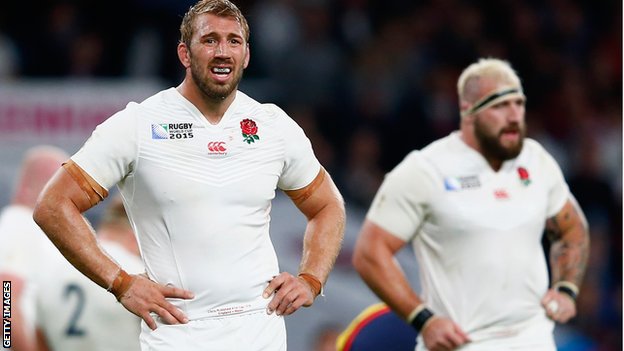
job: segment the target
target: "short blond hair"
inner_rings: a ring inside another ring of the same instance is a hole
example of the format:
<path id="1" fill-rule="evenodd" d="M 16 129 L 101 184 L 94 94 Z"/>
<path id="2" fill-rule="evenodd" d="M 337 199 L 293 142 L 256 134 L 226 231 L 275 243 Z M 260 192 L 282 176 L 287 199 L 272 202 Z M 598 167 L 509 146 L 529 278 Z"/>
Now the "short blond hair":
<path id="1" fill-rule="evenodd" d="M 511 87 L 515 87 L 522 91 L 522 85 L 519 77 L 508 61 L 495 58 L 480 58 L 477 62 L 473 63 L 464 69 L 459 78 L 457 84 L 458 95 L 461 101 L 466 101 L 473 102 L 477 100 L 478 84 L 480 79 L 487 78 L 505 83 Z"/>
<path id="2" fill-rule="evenodd" d="M 241 25 L 245 41 L 248 42 L 250 35 L 250 29 L 247 21 L 238 7 L 228 0 L 200 0 L 187 11 L 183 18 L 180 28 L 181 37 L 180 41 L 190 47 L 192 37 L 194 33 L 194 25 L 195 21 L 200 14 L 210 13 L 220 17 L 233 17 Z"/>

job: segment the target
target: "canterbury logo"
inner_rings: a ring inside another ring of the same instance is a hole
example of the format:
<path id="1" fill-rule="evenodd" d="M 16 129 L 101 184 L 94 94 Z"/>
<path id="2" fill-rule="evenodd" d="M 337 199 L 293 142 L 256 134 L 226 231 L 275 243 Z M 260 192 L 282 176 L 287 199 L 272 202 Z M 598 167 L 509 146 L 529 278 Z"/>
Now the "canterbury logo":
<path id="1" fill-rule="evenodd" d="M 227 151 L 226 147 L 225 146 L 225 142 L 221 141 L 217 141 L 219 142 L 209 142 L 207 145 L 209 151 L 215 153 L 223 153 Z"/>

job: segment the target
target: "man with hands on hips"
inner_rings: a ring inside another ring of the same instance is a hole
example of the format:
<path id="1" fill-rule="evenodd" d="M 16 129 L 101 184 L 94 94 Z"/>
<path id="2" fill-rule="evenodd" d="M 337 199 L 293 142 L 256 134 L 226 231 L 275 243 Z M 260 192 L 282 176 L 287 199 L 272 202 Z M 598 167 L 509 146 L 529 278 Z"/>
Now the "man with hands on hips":
<path id="1" fill-rule="evenodd" d="M 331 178 L 315 157 L 309 140 L 299 126 L 277 106 L 258 102 L 237 89 L 250 57 L 248 23 L 238 8 L 228 0 L 199 0 L 183 17 L 177 54 L 185 70 L 185 78 L 179 86 L 161 91 L 140 103 L 132 103 L 99 125 L 85 144 L 56 174 L 42 194 L 34 214 L 35 220 L 68 260 L 95 283 L 108 290 L 130 311 L 144 319 L 140 340 L 143 350 L 286 350 L 285 316 L 311 305 L 327 280 L 342 242 L 345 217 L 343 200 Z M 108 189 L 117 184 L 128 215 L 135 231 L 147 275 L 128 275 L 101 250 L 91 229 L 81 214 L 108 196 Z M 286 193 L 307 219 L 299 274 L 279 272 L 278 261 L 269 234 L 271 202 L 278 188 Z"/>
<path id="2" fill-rule="evenodd" d="M 460 349 L 464 351 L 497 350 L 555 351 L 554 322 L 564 323 L 576 315 L 575 300 L 584 274 L 589 251 L 588 227 L 583 213 L 569 190 L 559 166 L 536 140 L 525 138 L 525 97 L 519 77 L 507 61 L 487 57 L 468 66 L 459 77 L 458 87 L 461 115 L 460 129 L 420 150 L 412 152 L 386 176 L 368 212 L 356 244 L 353 263 L 362 278 L 375 293 L 419 332 L 417 350 L 439 351 Z M 409 242 L 413 247 L 419 268 L 422 291 L 419 295 L 413 290 L 393 256 Z M 551 281 L 549 285 L 548 266 L 541 243 L 544 232 L 551 243 L 550 255 Z"/>

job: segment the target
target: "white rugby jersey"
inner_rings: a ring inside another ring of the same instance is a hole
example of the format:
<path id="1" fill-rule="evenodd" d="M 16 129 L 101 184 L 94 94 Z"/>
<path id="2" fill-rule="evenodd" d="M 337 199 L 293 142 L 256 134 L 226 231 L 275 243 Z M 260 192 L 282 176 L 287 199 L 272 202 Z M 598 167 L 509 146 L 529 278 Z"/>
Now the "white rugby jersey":
<path id="1" fill-rule="evenodd" d="M 24 325 L 26 329 L 26 333 L 34 335 L 35 311 L 35 301 L 33 281 L 42 253 L 46 248 L 56 249 L 32 218 L 33 213 L 31 208 L 20 205 L 9 205 L 3 209 L 0 215 L 0 272 L 13 274 L 20 277 L 24 283 L 20 305 L 24 318 Z"/>
<path id="2" fill-rule="evenodd" d="M 0 214 L 0 243 L 0 271 L 8 272 L 22 277 L 27 280 L 31 278 L 36 269 L 38 254 L 44 245 L 53 245 L 32 218 L 33 214 L 32 209 L 19 205 L 11 205 L 4 208 Z"/>
<path id="3" fill-rule="evenodd" d="M 72 266 L 57 249 L 45 253 L 41 266 L 38 271 L 36 299 L 37 303 L 36 324 L 45 334 L 48 345 L 51 350 L 78 351 L 117 351 L 121 350 L 128 351 L 139 350 L 140 318 L 129 312 L 108 292 L 97 285 Z M 109 241 L 100 241 L 101 245 L 127 272 L 136 274 L 144 272 L 143 264 L 140 258 L 129 252 L 117 243 Z"/>
<path id="4" fill-rule="evenodd" d="M 136 233 L 143 259 L 150 278 L 162 284 L 171 284 L 196 293 L 193 300 L 171 300 L 191 319 L 197 319 L 243 313 L 266 308 L 269 301 L 260 296 L 270 280 L 279 273 L 277 257 L 269 236 L 270 211 L 276 188 L 287 190 L 300 189 L 311 183 L 321 169 L 313 153 L 311 144 L 301 128 L 274 104 L 260 104 L 240 91 L 218 124 L 211 125 L 196 107 L 182 96 L 174 87 L 154 95 L 140 104 L 132 103 L 96 128 L 91 137 L 72 159 L 106 190 L 117 183 L 127 211 Z"/>
<path id="5" fill-rule="evenodd" d="M 546 260 L 541 244 L 541 240 L 546 220 L 560 211 L 570 194 L 559 165 L 535 140 L 525 139 L 523 150 L 517 158 L 506 161 L 498 172 L 493 171 L 483 156 L 462 141 L 457 131 L 419 151 L 413 151 L 395 169 L 388 173 L 366 217 L 402 240 L 412 242 L 419 268 L 423 291 L 421 295 L 434 312 L 453 319 L 475 340 L 496 336 L 512 336 L 524 321 L 537 319 L 545 323 L 545 329 L 552 328 L 552 322 L 547 321 L 540 301 L 549 286 Z"/>

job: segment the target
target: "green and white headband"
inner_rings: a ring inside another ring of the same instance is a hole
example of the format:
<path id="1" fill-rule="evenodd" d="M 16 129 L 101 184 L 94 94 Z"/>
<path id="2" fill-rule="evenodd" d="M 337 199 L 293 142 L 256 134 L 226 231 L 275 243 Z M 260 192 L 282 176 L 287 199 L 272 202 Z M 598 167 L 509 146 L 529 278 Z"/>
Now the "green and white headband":
<path id="1" fill-rule="evenodd" d="M 504 88 L 487 95 L 473 104 L 472 107 L 461 112 L 462 117 L 477 113 L 493 105 L 505 100 L 518 97 L 524 99 L 526 98 L 521 88 L 514 87 L 512 88 Z"/>

